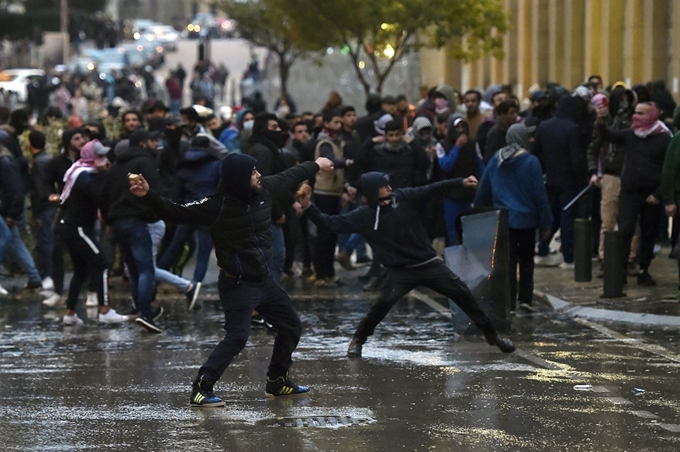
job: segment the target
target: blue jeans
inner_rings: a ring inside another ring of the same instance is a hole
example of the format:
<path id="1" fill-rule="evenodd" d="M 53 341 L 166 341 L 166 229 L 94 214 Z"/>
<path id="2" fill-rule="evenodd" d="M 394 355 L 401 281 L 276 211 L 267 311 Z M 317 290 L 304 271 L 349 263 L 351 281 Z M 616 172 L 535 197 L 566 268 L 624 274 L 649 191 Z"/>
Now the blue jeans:
<path id="1" fill-rule="evenodd" d="M 3 217 L 0 215 L 0 264 L 4 261 L 5 252 L 12 238 L 12 234 Z"/>
<path id="2" fill-rule="evenodd" d="M 141 316 L 147 319 L 152 319 L 151 303 L 153 298 L 154 278 L 154 268 L 152 242 L 148 229 L 148 225 L 145 221 L 135 218 L 127 218 L 114 221 L 111 225 L 120 247 L 123 260 L 127 266 L 129 274 L 129 284 L 135 306 Z"/>
<path id="3" fill-rule="evenodd" d="M 16 224 L 8 228 L 11 233 L 11 237 L 5 251 L 5 257 L 11 259 L 20 265 L 20 266 L 27 275 L 29 283 L 37 283 L 41 282 L 40 275 L 36 267 L 32 256 L 26 247 L 22 239 L 20 228 Z"/>
<path id="4" fill-rule="evenodd" d="M 273 280 L 278 283 L 280 282 L 285 258 L 285 241 L 283 229 L 280 225 L 272 224 L 272 256 L 269 265 Z"/>
<path id="5" fill-rule="evenodd" d="M 182 290 L 187 291 L 191 283 L 191 282 L 164 269 L 155 266 L 155 279 L 157 282 L 169 284 Z M 157 248 L 165 233 L 165 224 L 161 219 L 157 222 L 148 224 L 148 229 L 151 237 L 153 249 L 152 255 L 153 257 L 153 261 L 156 262 Z"/>
<path id="6" fill-rule="evenodd" d="M 366 242 L 362 235 L 356 233 L 346 234 L 345 232 L 338 235 L 337 245 L 340 252 L 345 252 L 350 256 L 356 249 L 357 259 L 365 257 L 367 255 Z M 341 214 L 350 212 L 356 208 L 357 204 L 347 204 L 341 208 Z"/>
<path id="7" fill-rule="evenodd" d="M 179 116 L 179 111 L 181 107 L 181 100 L 179 99 L 171 99 L 170 102 L 170 114 L 174 117 Z"/>
<path id="8" fill-rule="evenodd" d="M 40 274 L 42 279 L 53 276 L 52 259 L 53 237 L 52 228 L 55 216 L 58 208 L 50 206 L 43 211 L 35 218 L 37 223 L 35 230 L 35 254 L 37 258 L 36 265 Z"/>
<path id="9" fill-rule="evenodd" d="M 193 281 L 202 282 L 207 272 L 208 265 L 213 244 L 207 227 L 203 227 L 196 225 L 179 225 L 176 230 L 171 243 L 163 255 L 158 263 L 158 267 L 162 269 L 167 270 L 176 265 L 183 253 L 184 249 L 184 245 L 192 236 L 195 232 L 197 236 L 197 242 L 196 263 L 193 277 Z"/>

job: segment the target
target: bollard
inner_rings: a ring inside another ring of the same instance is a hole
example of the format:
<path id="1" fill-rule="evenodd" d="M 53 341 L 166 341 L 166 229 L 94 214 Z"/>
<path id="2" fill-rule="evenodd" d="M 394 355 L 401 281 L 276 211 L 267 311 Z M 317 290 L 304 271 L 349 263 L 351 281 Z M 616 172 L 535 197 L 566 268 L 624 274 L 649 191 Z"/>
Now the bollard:
<path id="1" fill-rule="evenodd" d="M 603 289 L 603 293 L 602 298 L 616 298 L 626 296 L 622 291 L 624 279 L 623 252 L 623 241 L 620 231 L 609 231 L 605 232 L 604 247 L 604 259 L 603 266 L 604 270 Z"/>
<path id="2" fill-rule="evenodd" d="M 588 282 L 592 280 L 592 228 L 590 219 L 576 219 L 574 227 L 574 277 L 576 282 Z"/>

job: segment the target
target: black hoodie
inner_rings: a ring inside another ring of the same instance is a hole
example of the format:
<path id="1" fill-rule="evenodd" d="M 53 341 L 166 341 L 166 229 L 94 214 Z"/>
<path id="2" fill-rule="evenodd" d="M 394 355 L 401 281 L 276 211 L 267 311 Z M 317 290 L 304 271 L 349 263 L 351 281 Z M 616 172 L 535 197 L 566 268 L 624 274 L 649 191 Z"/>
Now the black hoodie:
<path id="1" fill-rule="evenodd" d="M 155 156 L 150 150 L 140 147 L 129 147 L 119 155 L 109 171 L 100 192 L 100 209 L 106 222 L 110 223 L 118 219 L 131 218 L 137 218 L 150 223 L 158 221 L 158 217 L 152 212 L 135 196 L 129 191 L 130 187 L 127 173 L 142 174 L 147 181 L 151 189 L 166 193 L 166 189 L 162 185 Z"/>
<path id="2" fill-rule="evenodd" d="M 588 175 L 587 170 L 586 151 L 583 146 L 579 123 L 583 115 L 583 100 L 569 96 L 565 96 L 560 99 L 557 111 L 554 118 L 541 122 L 536 132 L 533 152 L 539 159 L 546 175 L 546 186 L 559 190 L 578 189 L 586 186 Z"/>
<path id="3" fill-rule="evenodd" d="M 394 191 L 391 200 L 385 205 L 379 205 L 378 190 L 389 181 L 385 173 L 371 172 L 361 176 L 360 187 L 368 204 L 345 214 L 333 216 L 323 214 L 312 204 L 307 211 L 308 218 L 318 226 L 326 228 L 336 233 L 361 233 L 370 245 L 379 260 L 385 267 L 394 269 L 416 267 L 434 260 L 437 256 L 421 220 L 422 216 L 421 211 L 428 201 L 437 196 L 450 195 L 453 190 L 463 188 L 463 179 L 454 179 L 438 182 L 415 188 L 404 188 Z"/>
<path id="4" fill-rule="evenodd" d="M 256 162 L 253 157 L 241 154 L 231 154 L 221 161 L 221 190 L 218 194 L 184 205 L 175 204 L 162 197 L 152 189 L 141 201 L 164 221 L 180 224 L 196 224 L 208 227 L 214 244 L 218 266 L 230 276 L 246 282 L 257 283 L 263 282 L 269 273 L 268 262 L 272 249 L 271 214 L 272 204 L 270 194 L 293 191 L 300 183 L 312 177 L 320 168 L 315 162 L 306 162 L 278 174 L 261 179 L 262 190 L 258 192 L 251 188 L 250 183 L 252 172 Z"/>

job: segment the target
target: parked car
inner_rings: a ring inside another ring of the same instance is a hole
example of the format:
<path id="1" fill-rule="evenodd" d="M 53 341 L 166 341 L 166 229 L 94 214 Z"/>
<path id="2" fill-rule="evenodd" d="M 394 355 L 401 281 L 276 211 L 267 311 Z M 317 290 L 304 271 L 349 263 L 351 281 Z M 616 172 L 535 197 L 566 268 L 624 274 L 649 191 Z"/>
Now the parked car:
<path id="1" fill-rule="evenodd" d="M 158 26 L 152 27 L 151 31 L 155 36 L 158 41 L 162 44 L 166 51 L 177 51 L 180 34 L 171 26 L 167 25 L 160 25 Z"/>
<path id="2" fill-rule="evenodd" d="M 214 38 L 220 37 L 220 30 L 214 15 L 207 13 L 198 13 L 186 27 L 187 37 L 191 39 L 195 39 L 207 37 Z"/>
<path id="3" fill-rule="evenodd" d="M 26 103 L 28 94 L 27 85 L 32 82 L 44 77 L 45 73 L 43 70 L 33 69 L 9 69 L 0 72 L 0 87 L 6 92 L 11 92 L 10 96 L 14 96 L 16 103 Z"/>

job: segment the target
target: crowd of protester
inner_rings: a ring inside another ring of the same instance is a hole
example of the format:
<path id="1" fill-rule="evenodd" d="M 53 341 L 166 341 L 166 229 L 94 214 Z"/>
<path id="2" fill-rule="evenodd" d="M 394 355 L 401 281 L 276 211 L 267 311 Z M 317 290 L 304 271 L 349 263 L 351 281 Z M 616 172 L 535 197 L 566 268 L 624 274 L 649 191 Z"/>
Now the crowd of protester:
<path id="1" fill-rule="evenodd" d="M 448 85 L 422 89 L 422 98 L 410 104 L 405 96 L 369 95 L 362 109 L 344 103 L 335 91 L 318 111 L 297 112 L 292 98 L 280 99 L 269 112 L 257 90 L 245 98 L 242 106 L 216 108 L 223 102 L 227 68 L 198 64 L 190 81 L 182 67 L 175 68 L 163 84 L 150 77 L 146 102 L 134 97 L 135 84 L 124 75 L 108 84 L 90 77 L 70 77 L 52 85 L 29 87 L 28 107 L 11 110 L 0 106 L 0 261 L 5 267 L 26 275 L 25 289 L 41 291 L 46 307 L 66 305 L 64 324 L 82 324 L 75 309 L 82 286 L 87 285 L 87 306 L 100 306 L 99 321 L 116 324 L 138 315 L 153 330 L 163 309 L 153 305 L 157 284 L 166 282 L 185 294 L 190 309 L 197 308 L 213 245 L 207 227 L 165 224 L 129 192 L 128 174 L 141 174 L 154 191 L 183 204 L 198 202 L 220 188 L 220 162 L 230 153 L 251 155 L 261 176 L 275 175 L 301 163 L 324 157 L 332 161 L 335 171 L 319 173 L 311 183 L 313 203 L 321 214 L 334 215 L 350 212 L 365 202 L 359 180 L 367 172 L 388 173 L 391 189 L 414 187 L 448 179 L 475 177 L 480 187 L 463 187 L 424 202 L 419 212 L 431 241 L 454 245 L 461 243 L 460 215 L 473 208 L 492 207 L 508 209 L 511 243 L 512 309 L 532 310 L 534 264 L 573 269 L 575 218 L 592 218 L 594 255 L 603 260 L 603 233 L 618 228 L 623 235 L 626 273 L 636 276 L 638 285 L 655 285 L 650 269 L 656 243 L 678 213 L 676 196 L 680 189 L 680 138 L 671 138 L 680 125 L 680 115 L 670 94 L 660 82 L 630 87 L 619 81 L 605 88 L 598 75 L 572 90 L 558 85 L 534 86 L 526 99 L 519 99 L 509 86 L 494 86 L 483 92 L 475 90 L 460 93 Z M 272 254 L 268 269 L 281 285 L 296 277 L 320 289 L 332 289 L 344 284 L 335 272 L 336 263 L 347 269 L 369 268 L 361 277 L 366 291 L 379 290 L 387 273 L 360 233 L 339 234 L 311 225 L 295 191 L 272 193 Z M 109 304 L 108 288 L 112 275 L 124 275 L 134 305 L 119 315 Z M 66 292 L 64 255 L 70 254 L 74 275 Z M 190 278 L 183 278 L 182 268 L 195 253 L 195 269 Z M 588 184 L 593 189 L 570 209 L 563 209 Z M 182 107 L 184 86 L 191 90 L 193 105 Z M 35 247 L 31 254 L 23 240 L 29 231 Z M 549 247 L 559 230 L 559 254 Z M 671 240 L 678 241 L 675 221 Z"/>

